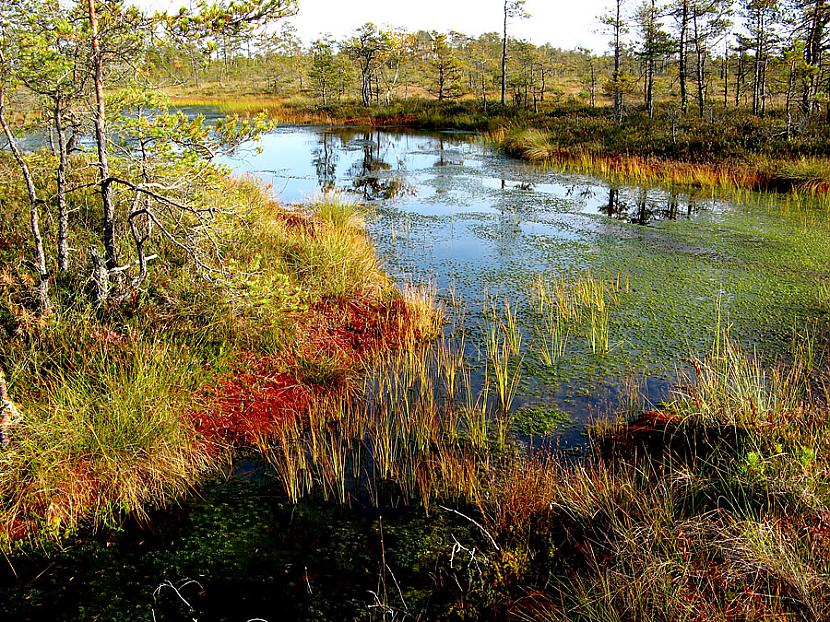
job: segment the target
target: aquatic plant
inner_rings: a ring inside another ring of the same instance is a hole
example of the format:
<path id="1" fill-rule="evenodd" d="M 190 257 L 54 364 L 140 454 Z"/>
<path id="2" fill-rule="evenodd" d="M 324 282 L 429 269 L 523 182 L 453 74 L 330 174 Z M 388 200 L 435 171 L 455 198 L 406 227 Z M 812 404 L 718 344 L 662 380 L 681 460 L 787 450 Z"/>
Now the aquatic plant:
<path id="1" fill-rule="evenodd" d="M 522 362 L 521 350 L 523 337 L 519 324 L 516 310 L 509 300 L 505 300 L 502 314 L 498 308 L 485 299 L 484 307 L 486 340 L 485 345 L 485 354 L 488 371 L 486 382 L 492 382 L 497 401 L 496 424 L 498 445 L 503 448 L 507 441 L 507 434 L 509 430 L 512 404 L 520 385 Z"/>
<path id="2" fill-rule="evenodd" d="M 630 290 L 629 279 L 618 274 L 613 281 L 606 282 L 586 272 L 571 282 L 563 277 L 554 276 L 549 279 L 539 275 L 533 279 L 532 289 L 536 302 L 537 315 L 540 320 L 535 327 L 540 359 L 545 367 L 556 367 L 566 352 L 570 336 L 579 328 L 580 324 L 585 324 L 591 350 L 595 354 L 607 353 L 610 348 L 610 319 L 611 309 L 619 304 L 619 294 Z"/>
<path id="3" fill-rule="evenodd" d="M 810 362 L 806 355 L 808 351 L 803 349 L 796 355 L 792 364 L 786 368 L 778 367 L 769 368 L 756 357 L 748 356 L 729 334 L 728 329 L 721 329 L 709 357 L 694 360 L 694 380 L 690 377 L 680 386 L 693 388 L 677 390 L 667 409 L 684 419 L 691 419 L 702 425 L 744 427 L 762 426 L 780 417 L 787 417 L 802 404 L 807 394 Z"/>

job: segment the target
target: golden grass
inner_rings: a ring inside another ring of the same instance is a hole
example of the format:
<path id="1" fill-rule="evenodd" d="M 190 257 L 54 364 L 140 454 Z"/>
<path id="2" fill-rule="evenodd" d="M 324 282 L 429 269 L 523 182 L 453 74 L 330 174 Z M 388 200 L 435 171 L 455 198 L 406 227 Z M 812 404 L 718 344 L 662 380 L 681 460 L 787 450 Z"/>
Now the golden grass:
<path id="1" fill-rule="evenodd" d="M 91 349 L 77 356 L 76 369 L 51 368 L 46 362 L 30 362 L 45 392 L 35 400 L 21 400 L 25 416 L 11 429 L 12 441 L 8 450 L 0 453 L 0 524 L 5 525 L 0 539 L 31 533 L 39 526 L 47 535 L 59 536 L 90 520 L 94 524 L 106 523 L 125 511 L 143 517 L 147 504 L 161 504 L 192 489 L 199 475 L 214 466 L 221 455 L 201 440 L 182 412 L 189 408 L 190 393 L 204 373 L 190 353 L 168 345 L 125 340 L 119 344 L 119 353 L 112 353 L 91 324 L 76 321 L 69 334 L 55 335 L 60 347 L 71 342 Z M 13 377 L 20 379 L 27 370 L 15 368 Z M 49 331 L 61 331 L 67 328 L 52 327 Z M 79 336 L 78 329 L 91 333 Z M 41 525 L 31 523 L 36 516 Z"/>
<path id="2" fill-rule="evenodd" d="M 557 167 L 567 171 L 596 174 L 630 183 L 654 183 L 672 186 L 733 189 L 778 190 L 815 196 L 824 196 L 830 193 L 830 160 L 819 158 L 802 158 L 794 160 L 770 160 L 758 157 L 753 163 L 730 162 L 718 163 L 694 163 L 633 155 L 608 155 L 582 148 L 560 148 L 552 136 L 542 130 L 532 129 L 516 131 L 503 129 L 487 134 L 485 140 L 500 146 L 511 154 L 529 161 Z"/>
<path id="3" fill-rule="evenodd" d="M 200 433 L 195 422 L 213 411 L 202 412 L 196 398 L 242 360 L 277 360 L 282 366 L 261 373 L 290 373 L 315 387 L 365 364 L 357 343 L 349 353 L 337 351 L 336 344 L 322 343 L 327 330 L 359 330 L 337 325 L 353 317 L 366 322 L 366 348 L 402 347 L 436 334 L 441 318 L 433 309 L 435 289 L 408 287 L 400 294 L 386 275 L 363 228 L 362 208 L 339 197 L 324 197 L 301 212 L 287 212 L 253 179 L 226 180 L 216 192 L 235 213 L 218 217 L 215 225 L 225 266 L 210 282 L 197 278 L 187 262 L 171 260 L 163 269 L 153 265 L 151 290 L 134 301 L 135 308 L 112 308 L 112 322 L 79 309 L 58 311 L 51 317 L 34 320 L 20 301 L 25 285 L 11 265 L 0 270 L 3 319 L 15 326 L 0 349 L 0 362 L 8 373 L 13 398 L 18 402 L 25 416 L 10 429 L 10 449 L 0 452 L 0 548 L 6 549 L 22 539 L 35 542 L 62 537 L 82 527 L 117 523 L 125 513 L 144 518 L 149 507 L 162 506 L 192 490 L 207 471 L 214 469 L 228 457 L 229 441 Z M 365 318 L 353 309 L 370 309 Z"/>

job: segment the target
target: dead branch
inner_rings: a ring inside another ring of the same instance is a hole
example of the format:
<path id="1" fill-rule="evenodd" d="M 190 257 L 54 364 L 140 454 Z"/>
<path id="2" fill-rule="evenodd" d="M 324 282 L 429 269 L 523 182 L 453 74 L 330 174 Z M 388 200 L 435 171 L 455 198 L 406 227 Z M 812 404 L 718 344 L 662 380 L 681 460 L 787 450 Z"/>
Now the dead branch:
<path id="1" fill-rule="evenodd" d="M 8 392 L 5 376 L 2 370 L 0 370 L 0 447 L 5 448 L 9 445 L 8 429 L 11 424 L 21 418 L 20 412 L 10 398 Z"/>

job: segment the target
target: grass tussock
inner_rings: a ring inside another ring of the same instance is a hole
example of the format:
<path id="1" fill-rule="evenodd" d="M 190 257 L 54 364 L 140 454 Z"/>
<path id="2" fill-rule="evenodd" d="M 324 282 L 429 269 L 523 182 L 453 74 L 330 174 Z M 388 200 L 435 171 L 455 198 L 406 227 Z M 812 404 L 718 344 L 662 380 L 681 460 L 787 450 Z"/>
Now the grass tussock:
<path id="1" fill-rule="evenodd" d="M 830 497 L 830 425 L 816 374 L 797 370 L 812 369 L 807 349 L 796 350 L 792 361 L 770 372 L 723 334 L 710 355 L 697 363 L 697 380 L 678 390 L 665 412 L 648 427 L 632 428 L 632 433 L 595 443 L 585 460 L 566 461 L 548 445 L 529 453 L 504 434 L 504 402 L 493 374 L 478 392 L 471 387 L 462 336 L 444 339 L 431 348 L 405 352 L 383 360 L 361 390 L 363 398 L 332 404 L 305 420 L 297 418 L 267 451 L 292 499 L 311 494 L 348 506 L 355 499 L 381 506 L 406 499 L 434 512 L 449 505 L 481 525 L 480 577 L 465 597 L 471 602 L 485 602 L 522 620 L 552 620 L 821 620 L 830 615 L 830 544 L 827 520 Z M 506 310 L 492 332 L 497 360 L 509 350 L 510 314 Z"/>
<path id="2" fill-rule="evenodd" d="M 275 203 L 260 184 L 249 179 L 224 180 L 215 198 L 228 208 L 214 223 L 223 267 L 207 281 L 172 246 L 160 242 L 147 287 L 133 297 L 97 313 L 90 308 L 83 283 L 87 266 L 77 257 L 76 270 L 52 287 L 60 310 L 40 319 L 29 309 L 31 280 L 14 254 L 27 248 L 24 239 L 4 239 L 0 267 L 0 328 L 3 332 L 0 362 L 9 381 L 9 392 L 24 416 L 8 428 L 9 448 L 0 452 L 0 545 L 5 549 L 21 541 L 40 542 L 65 536 L 82 527 L 117 523 L 126 512 L 141 519 L 151 507 L 162 506 L 195 488 L 205 473 L 221 464 L 238 444 L 255 444 L 327 394 L 339 394 L 368 360 L 385 349 L 411 344 L 436 333 L 438 320 L 430 295 L 410 287 L 402 295 L 385 275 L 363 228 L 362 208 L 337 196 L 322 197 L 302 212 L 290 212 Z M 7 195 L 0 214 L 8 232 L 25 232 L 24 210 L 13 210 L 15 195 Z M 83 247 L 88 232 L 81 226 L 73 228 L 72 247 Z M 83 215 L 84 196 L 81 191 L 71 198 Z"/>
<path id="3" fill-rule="evenodd" d="M 80 317 L 70 328 L 57 325 L 47 327 L 44 336 L 30 343 L 29 369 L 14 367 L 11 376 L 20 383 L 25 378 L 36 378 L 36 386 L 30 387 L 32 400 L 20 401 L 25 416 L 9 430 L 12 442 L 7 450 L 0 453 L 0 470 L 2 474 L 0 514 L 6 536 L 39 527 L 56 536 L 81 524 L 114 521 L 124 510 L 142 516 L 147 503 L 159 504 L 189 491 L 217 458 L 181 416 L 190 406 L 190 394 L 204 374 L 192 354 L 166 343 L 137 341 L 128 336 L 102 335 Z M 70 368 L 54 366 L 39 358 L 63 355 L 67 346 L 80 346 Z"/>

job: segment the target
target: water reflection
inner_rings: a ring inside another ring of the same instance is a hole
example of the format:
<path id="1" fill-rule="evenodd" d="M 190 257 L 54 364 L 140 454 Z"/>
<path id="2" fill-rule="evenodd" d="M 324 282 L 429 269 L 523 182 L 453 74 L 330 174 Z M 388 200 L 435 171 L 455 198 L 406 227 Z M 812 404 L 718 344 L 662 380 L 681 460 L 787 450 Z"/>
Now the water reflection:
<path id="1" fill-rule="evenodd" d="M 441 168 L 451 166 L 464 166 L 465 160 L 464 155 L 454 150 L 449 149 L 448 146 L 454 146 L 454 143 L 449 143 L 443 136 L 438 139 L 437 152 L 438 150 L 438 159 L 432 166 L 436 168 Z"/>
<path id="2" fill-rule="evenodd" d="M 392 141 L 384 139 L 384 135 L 379 132 L 365 131 L 358 142 L 362 147 L 362 158 L 351 165 L 348 175 L 353 179 L 352 186 L 354 192 L 366 201 L 372 201 L 391 200 L 412 189 L 406 182 L 406 168 L 403 159 L 397 159 L 394 166 L 385 159 L 388 155 Z"/>
<path id="3" fill-rule="evenodd" d="M 337 178 L 336 174 L 339 157 L 339 150 L 335 147 L 334 142 L 335 136 L 329 132 L 321 132 L 319 143 L 312 151 L 312 162 L 315 168 L 319 186 L 323 193 L 332 191 L 336 188 Z"/>
<path id="4" fill-rule="evenodd" d="M 681 210 L 681 201 L 677 193 L 673 192 L 667 195 L 663 192 L 658 192 L 658 196 L 650 198 L 650 190 L 644 188 L 638 189 L 636 197 L 623 197 L 618 187 L 612 186 L 607 189 L 608 199 L 606 204 L 600 208 L 600 212 L 612 218 L 630 223 L 644 226 L 648 224 L 665 220 L 691 219 L 701 208 L 690 198 L 686 198 Z"/>

